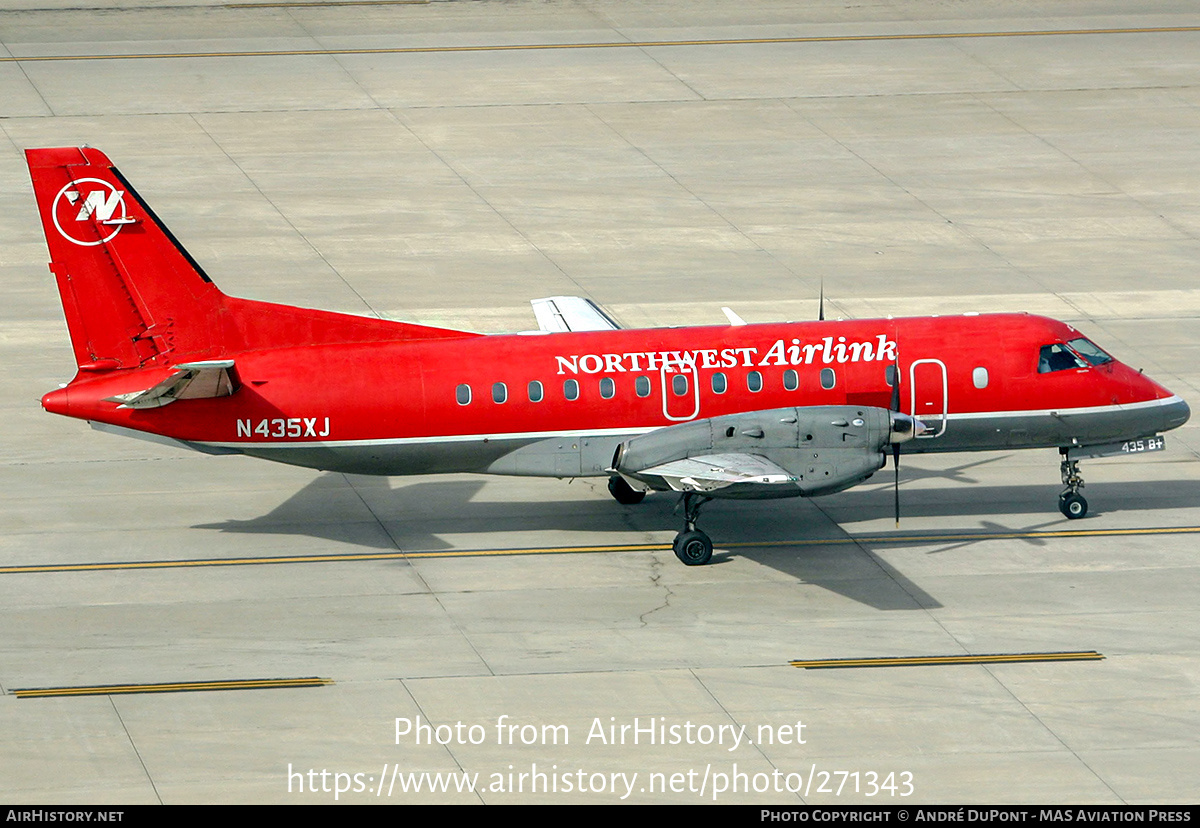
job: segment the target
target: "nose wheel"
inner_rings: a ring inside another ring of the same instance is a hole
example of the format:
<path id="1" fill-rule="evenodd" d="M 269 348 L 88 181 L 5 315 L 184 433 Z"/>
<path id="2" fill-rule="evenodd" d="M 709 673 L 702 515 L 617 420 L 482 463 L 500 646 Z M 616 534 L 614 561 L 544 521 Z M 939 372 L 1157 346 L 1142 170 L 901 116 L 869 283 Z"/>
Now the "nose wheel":
<path id="1" fill-rule="evenodd" d="M 689 566 L 699 566 L 707 564 L 712 557 L 713 545 L 708 535 L 696 527 L 700 509 L 710 498 L 691 492 L 684 492 L 681 503 L 683 508 L 686 528 L 676 536 L 673 542 L 673 551 L 682 563 Z"/>
<path id="2" fill-rule="evenodd" d="M 1059 509 L 1062 514 L 1069 519 L 1079 519 L 1086 516 L 1088 509 L 1087 500 L 1078 492 L 1085 485 L 1079 470 L 1078 461 L 1066 458 L 1066 450 L 1062 450 L 1063 458 L 1060 467 L 1061 479 L 1066 488 L 1059 494 Z"/>

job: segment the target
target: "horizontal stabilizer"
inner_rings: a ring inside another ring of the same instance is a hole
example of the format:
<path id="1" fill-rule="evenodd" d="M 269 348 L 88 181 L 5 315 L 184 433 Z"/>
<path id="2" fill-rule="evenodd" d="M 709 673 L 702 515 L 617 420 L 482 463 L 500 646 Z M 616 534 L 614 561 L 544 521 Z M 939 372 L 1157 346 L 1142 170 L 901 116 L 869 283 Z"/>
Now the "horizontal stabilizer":
<path id="1" fill-rule="evenodd" d="M 162 407 L 178 400 L 215 398 L 231 395 L 238 387 L 233 360 L 210 360 L 177 364 L 171 375 L 149 389 L 108 397 L 106 401 L 119 403 L 122 408 L 142 409 Z"/>
<path id="2" fill-rule="evenodd" d="M 736 453 L 706 455 L 681 459 L 643 470 L 638 475 L 642 477 L 655 476 L 663 480 L 672 490 L 682 492 L 710 492 L 737 484 L 747 484 L 753 486 L 775 486 L 794 483 L 797 478 L 776 464 L 759 455 Z"/>
<path id="3" fill-rule="evenodd" d="M 620 326 L 597 305 L 587 298 L 570 296 L 557 296 L 530 300 L 540 329 L 546 332 L 569 332 L 619 330 Z"/>

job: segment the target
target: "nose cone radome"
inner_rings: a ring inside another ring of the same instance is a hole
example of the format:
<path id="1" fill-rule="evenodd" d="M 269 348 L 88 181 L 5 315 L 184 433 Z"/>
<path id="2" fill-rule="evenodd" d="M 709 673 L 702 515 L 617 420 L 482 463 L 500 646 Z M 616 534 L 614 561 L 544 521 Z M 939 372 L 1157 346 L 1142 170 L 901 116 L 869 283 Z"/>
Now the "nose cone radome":
<path id="1" fill-rule="evenodd" d="M 1184 425 L 1190 417 L 1190 409 L 1187 403 L 1178 397 L 1173 397 L 1164 407 L 1164 421 L 1163 430 L 1170 430 Z"/>

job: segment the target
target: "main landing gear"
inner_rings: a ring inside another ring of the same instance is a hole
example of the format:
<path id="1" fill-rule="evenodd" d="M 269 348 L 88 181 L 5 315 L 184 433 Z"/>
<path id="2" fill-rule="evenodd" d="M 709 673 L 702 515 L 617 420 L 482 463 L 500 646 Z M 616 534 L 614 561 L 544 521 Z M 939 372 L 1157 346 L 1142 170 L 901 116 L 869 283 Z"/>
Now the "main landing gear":
<path id="1" fill-rule="evenodd" d="M 673 542 L 673 551 L 682 563 L 689 566 L 698 566 L 707 564 L 712 557 L 713 545 L 708 535 L 695 527 L 699 512 L 704 503 L 708 502 L 711 498 L 692 492 L 684 492 L 681 502 L 684 511 L 685 529 L 677 535 Z"/>
<path id="2" fill-rule="evenodd" d="M 699 566 L 707 564 L 712 557 L 713 545 L 708 535 L 696 527 L 700 508 L 712 498 L 693 492 L 685 492 L 682 496 L 681 503 L 684 514 L 685 528 L 673 540 L 673 551 L 680 561 L 689 566 Z M 616 501 L 624 505 L 634 505 L 639 503 L 645 498 L 646 492 L 634 489 L 623 477 L 611 476 L 608 482 L 608 490 Z"/>
<path id="3" fill-rule="evenodd" d="M 1060 512 L 1069 519 L 1078 519 L 1086 516 L 1088 509 L 1087 501 L 1078 491 L 1085 485 L 1078 467 L 1078 461 L 1069 459 L 1067 455 L 1067 449 L 1060 449 L 1063 458 L 1060 468 L 1062 482 L 1067 487 L 1059 494 L 1059 506 Z"/>

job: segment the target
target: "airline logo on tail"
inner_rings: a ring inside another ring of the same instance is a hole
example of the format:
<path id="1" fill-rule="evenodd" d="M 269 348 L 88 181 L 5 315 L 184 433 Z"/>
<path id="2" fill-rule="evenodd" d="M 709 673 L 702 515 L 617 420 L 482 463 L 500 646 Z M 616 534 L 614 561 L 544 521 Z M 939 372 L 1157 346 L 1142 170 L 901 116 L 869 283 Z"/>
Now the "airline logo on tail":
<path id="1" fill-rule="evenodd" d="M 61 235 L 70 242 L 83 246 L 96 246 L 107 242 L 114 238 L 123 226 L 137 221 L 127 215 L 124 199 L 124 191 L 115 189 L 109 182 L 94 178 L 82 178 L 63 187 L 55 197 L 51 210 L 55 226 Z"/>

